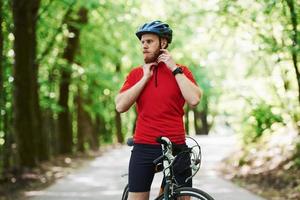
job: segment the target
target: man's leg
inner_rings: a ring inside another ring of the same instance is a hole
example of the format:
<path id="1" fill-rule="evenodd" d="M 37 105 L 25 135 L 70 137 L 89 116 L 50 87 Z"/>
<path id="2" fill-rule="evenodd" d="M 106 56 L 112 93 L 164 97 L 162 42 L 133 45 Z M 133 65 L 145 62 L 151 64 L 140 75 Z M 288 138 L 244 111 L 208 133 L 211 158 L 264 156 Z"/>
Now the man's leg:
<path id="1" fill-rule="evenodd" d="M 153 179 L 155 171 L 155 167 L 152 161 L 161 155 L 161 149 L 159 145 L 158 147 L 151 145 L 147 145 L 135 144 L 134 148 L 133 148 L 130 160 L 129 167 L 129 174 L 128 178 L 129 188 L 129 200 L 149 200 L 149 193 Z"/>
<path id="2" fill-rule="evenodd" d="M 165 188 L 160 187 L 159 193 L 158 195 L 159 197 L 162 193 L 163 195 L 164 189 Z"/>
<path id="3" fill-rule="evenodd" d="M 150 192 L 129 192 L 128 200 L 149 200 L 149 196 Z"/>

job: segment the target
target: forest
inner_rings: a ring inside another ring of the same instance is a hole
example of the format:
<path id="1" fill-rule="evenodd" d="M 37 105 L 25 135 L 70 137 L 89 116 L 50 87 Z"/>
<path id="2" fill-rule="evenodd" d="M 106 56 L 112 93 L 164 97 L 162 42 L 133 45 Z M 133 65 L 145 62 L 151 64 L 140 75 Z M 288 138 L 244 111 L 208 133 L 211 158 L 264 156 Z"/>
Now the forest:
<path id="1" fill-rule="evenodd" d="M 130 70 L 143 63 L 141 47 L 135 33 L 138 27 L 144 23 L 158 19 L 169 23 L 174 31 L 174 40 L 168 48 L 176 62 L 189 66 L 203 92 L 200 105 L 195 108 L 185 107 L 186 114 L 184 120 L 187 134 L 206 135 L 223 126 L 229 127 L 239 136 L 242 145 L 240 151 L 233 157 L 227 160 L 226 168 L 234 179 L 243 180 L 245 176 L 258 184 L 265 183 L 262 174 L 267 176 L 271 174 L 280 189 L 288 187 L 292 188 L 291 200 L 300 197 L 300 71 L 299 66 L 300 38 L 299 34 L 300 2 L 295 0 L 194 0 L 178 1 L 168 0 L 146 1 L 126 0 L 119 1 L 97 0 L 0 0 L 0 171 L 0 185 L 9 182 L 14 183 L 22 178 L 22 174 L 38 167 L 43 163 L 53 160 L 60 156 L 74 156 L 98 150 L 110 144 L 123 143 L 134 133 L 136 114 L 134 108 L 123 114 L 118 113 L 115 108 L 114 99 Z M 275 169 L 298 176 L 282 177 L 275 173 Z"/>

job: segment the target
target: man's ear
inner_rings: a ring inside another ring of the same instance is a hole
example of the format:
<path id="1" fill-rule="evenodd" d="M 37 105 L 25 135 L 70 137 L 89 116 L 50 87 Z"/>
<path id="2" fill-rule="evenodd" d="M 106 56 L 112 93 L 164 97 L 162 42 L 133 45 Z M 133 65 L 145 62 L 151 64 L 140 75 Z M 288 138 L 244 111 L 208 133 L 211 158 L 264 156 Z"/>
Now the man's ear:
<path id="1" fill-rule="evenodd" d="M 161 41 L 161 47 L 164 49 L 166 49 L 168 45 L 167 41 L 164 37 Z"/>

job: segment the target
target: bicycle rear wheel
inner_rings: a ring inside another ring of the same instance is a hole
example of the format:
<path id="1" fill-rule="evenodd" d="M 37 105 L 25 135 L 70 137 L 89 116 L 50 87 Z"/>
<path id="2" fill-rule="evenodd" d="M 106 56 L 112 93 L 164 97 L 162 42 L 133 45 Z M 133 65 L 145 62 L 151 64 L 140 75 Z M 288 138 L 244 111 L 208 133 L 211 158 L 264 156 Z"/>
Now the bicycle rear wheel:
<path id="1" fill-rule="evenodd" d="M 195 188 L 187 187 L 181 187 L 183 188 L 179 188 L 175 189 L 174 194 L 174 198 L 171 199 L 174 200 L 184 200 L 186 199 L 191 200 L 214 200 L 209 194 L 201 190 Z M 162 194 L 155 200 L 164 200 L 164 195 Z M 188 198 L 183 198 L 185 197 L 190 197 Z"/>

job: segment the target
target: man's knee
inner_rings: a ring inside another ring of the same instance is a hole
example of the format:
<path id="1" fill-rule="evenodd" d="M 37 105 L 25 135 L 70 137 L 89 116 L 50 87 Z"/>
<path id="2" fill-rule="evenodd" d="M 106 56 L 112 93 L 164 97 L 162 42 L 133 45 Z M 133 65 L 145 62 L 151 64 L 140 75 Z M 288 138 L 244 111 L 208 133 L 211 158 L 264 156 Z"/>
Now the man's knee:
<path id="1" fill-rule="evenodd" d="M 149 200 L 149 192 L 129 192 L 128 200 Z"/>

